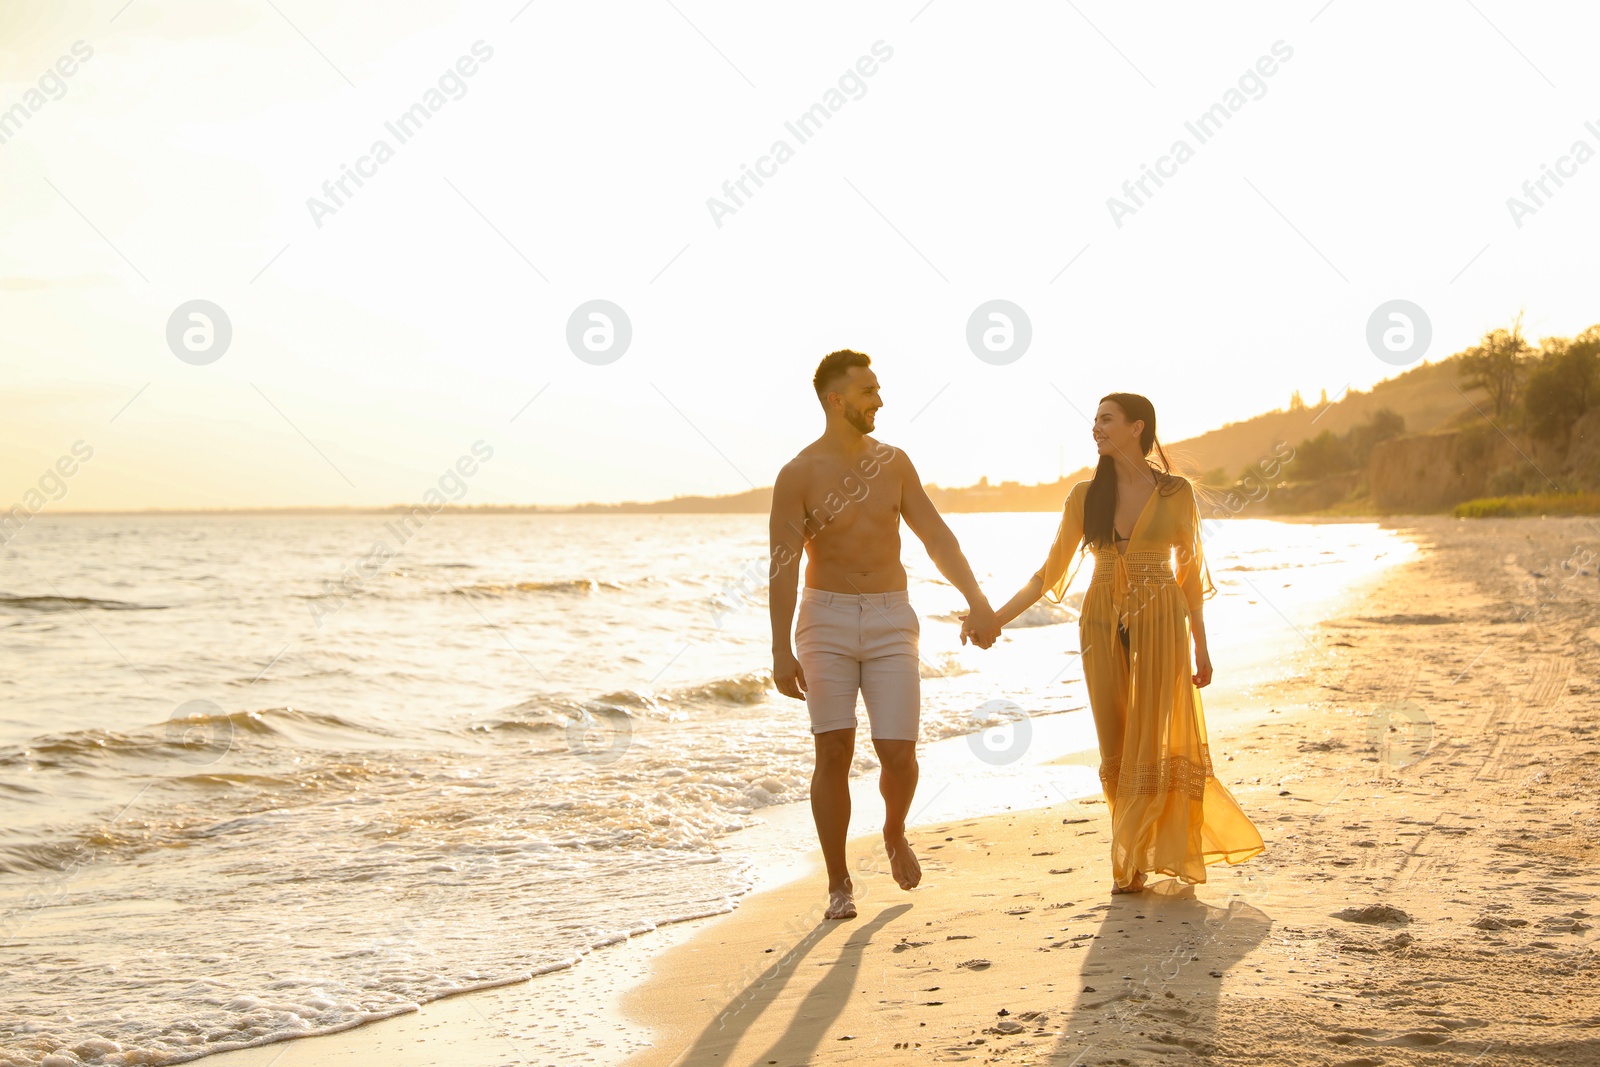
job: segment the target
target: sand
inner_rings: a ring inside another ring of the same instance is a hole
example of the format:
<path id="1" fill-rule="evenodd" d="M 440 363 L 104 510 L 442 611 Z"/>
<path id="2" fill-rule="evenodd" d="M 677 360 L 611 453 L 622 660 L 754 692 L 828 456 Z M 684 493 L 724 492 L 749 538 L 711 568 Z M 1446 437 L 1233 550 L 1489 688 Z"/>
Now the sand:
<path id="1" fill-rule="evenodd" d="M 1353 596 L 1343 611 L 1312 628 L 1281 676 L 1243 688 L 1222 678 L 1205 692 L 1216 772 L 1264 833 L 1266 852 L 1235 867 L 1214 866 L 1201 886 L 1158 880 L 1141 895 L 1111 896 L 1106 805 L 1096 798 L 919 828 L 910 835 L 924 863 L 923 885 L 908 893 L 892 884 L 875 834 L 850 841 L 859 912 L 854 921 L 826 922 L 819 858 L 800 879 L 749 895 L 732 914 L 654 932 L 651 951 L 597 952 L 569 974 L 429 1004 L 418 1014 L 335 1035 L 225 1055 L 208 1062 L 246 1067 L 324 1063 L 766 1065 L 929 1062 L 1307 1064 L 1600 1064 L 1600 594 L 1600 522 L 1589 518 L 1461 521 L 1429 517 L 1386 520 L 1425 549 Z M 557 1055 L 539 1050 L 564 1031 L 572 1036 Z"/>
<path id="2" fill-rule="evenodd" d="M 852 841 L 861 894 L 855 921 L 823 922 L 816 878 L 752 897 L 701 936 L 663 955 L 624 1007 L 657 1029 L 656 1047 L 630 1060 L 629 1067 L 673 1064 L 1044 1063 L 1459 1064 L 1600 1063 L 1600 869 L 1600 528 L 1590 519 L 1474 521 L 1429 518 L 1397 523 L 1425 547 L 1417 559 L 1381 580 L 1345 613 L 1308 632 L 1304 671 L 1258 690 L 1268 716 L 1212 744 L 1218 774 L 1261 828 L 1268 850 L 1235 868 L 1211 866 L 1208 883 L 1185 888 L 1165 879 L 1138 896 L 1110 896 L 1106 805 L 1084 802 L 933 827 L 913 835 L 925 865 L 924 884 L 908 894 L 889 881 L 873 836 Z"/>

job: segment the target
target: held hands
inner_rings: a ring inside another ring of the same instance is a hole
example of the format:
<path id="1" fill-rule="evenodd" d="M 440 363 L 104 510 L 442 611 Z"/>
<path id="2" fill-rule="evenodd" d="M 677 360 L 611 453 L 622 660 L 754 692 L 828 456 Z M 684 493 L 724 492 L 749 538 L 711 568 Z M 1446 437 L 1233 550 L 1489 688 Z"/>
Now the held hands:
<path id="1" fill-rule="evenodd" d="M 805 699 L 804 694 L 806 683 L 802 669 L 792 651 L 775 651 L 773 659 L 773 676 L 776 687 L 783 695 L 796 699 Z"/>
<path id="2" fill-rule="evenodd" d="M 962 623 L 960 637 L 963 645 L 969 641 L 983 649 L 989 649 L 998 638 L 1002 627 L 992 608 L 985 603 L 969 609 L 968 614 L 960 616 Z"/>

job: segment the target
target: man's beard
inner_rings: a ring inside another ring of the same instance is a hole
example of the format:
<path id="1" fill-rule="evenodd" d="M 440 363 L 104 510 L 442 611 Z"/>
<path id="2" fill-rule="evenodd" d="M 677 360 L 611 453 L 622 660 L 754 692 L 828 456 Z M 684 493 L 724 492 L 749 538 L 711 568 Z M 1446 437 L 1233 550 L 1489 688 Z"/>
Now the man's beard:
<path id="1" fill-rule="evenodd" d="M 873 431 L 873 419 L 861 409 L 845 404 L 842 411 L 847 422 L 860 433 L 867 434 Z"/>

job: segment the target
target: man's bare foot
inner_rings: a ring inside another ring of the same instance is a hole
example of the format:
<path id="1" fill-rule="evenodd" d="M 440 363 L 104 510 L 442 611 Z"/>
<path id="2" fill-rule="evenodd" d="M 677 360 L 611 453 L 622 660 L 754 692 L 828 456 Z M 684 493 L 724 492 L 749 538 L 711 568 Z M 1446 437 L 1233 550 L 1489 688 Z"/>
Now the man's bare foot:
<path id="1" fill-rule="evenodd" d="M 825 918 L 837 920 L 852 918 L 857 914 L 853 899 L 853 886 L 851 881 L 847 876 L 842 885 L 829 887 L 829 905 L 825 913 Z"/>
<path id="2" fill-rule="evenodd" d="M 921 868 L 903 832 L 896 835 L 885 835 L 885 845 L 891 866 L 891 874 L 901 888 L 907 890 L 915 887 L 920 883 Z"/>
<path id="3" fill-rule="evenodd" d="M 1112 894 L 1134 893 L 1141 891 L 1145 886 L 1145 876 L 1143 872 L 1136 872 L 1133 878 L 1127 886 L 1113 885 Z"/>

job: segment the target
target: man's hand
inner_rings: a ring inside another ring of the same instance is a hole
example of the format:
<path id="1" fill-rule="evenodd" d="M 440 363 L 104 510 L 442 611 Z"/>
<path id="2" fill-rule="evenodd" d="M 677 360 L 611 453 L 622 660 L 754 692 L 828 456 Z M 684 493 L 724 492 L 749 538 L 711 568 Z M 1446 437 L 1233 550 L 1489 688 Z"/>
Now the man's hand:
<path id="1" fill-rule="evenodd" d="M 989 649 L 1000 635 L 1001 626 L 991 607 L 985 603 L 969 609 L 968 614 L 961 616 L 963 623 L 961 637 L 963 644 L 970 638 L 974 644 L 983 649 Z"/>
<path id="2" fill-rule="evenodd" d="M 796 699 L 804 699 L 806 684 L 802 668 L 791 651 L 774 651 L 773 677 L 776 686 L 783 695 Z"/>

